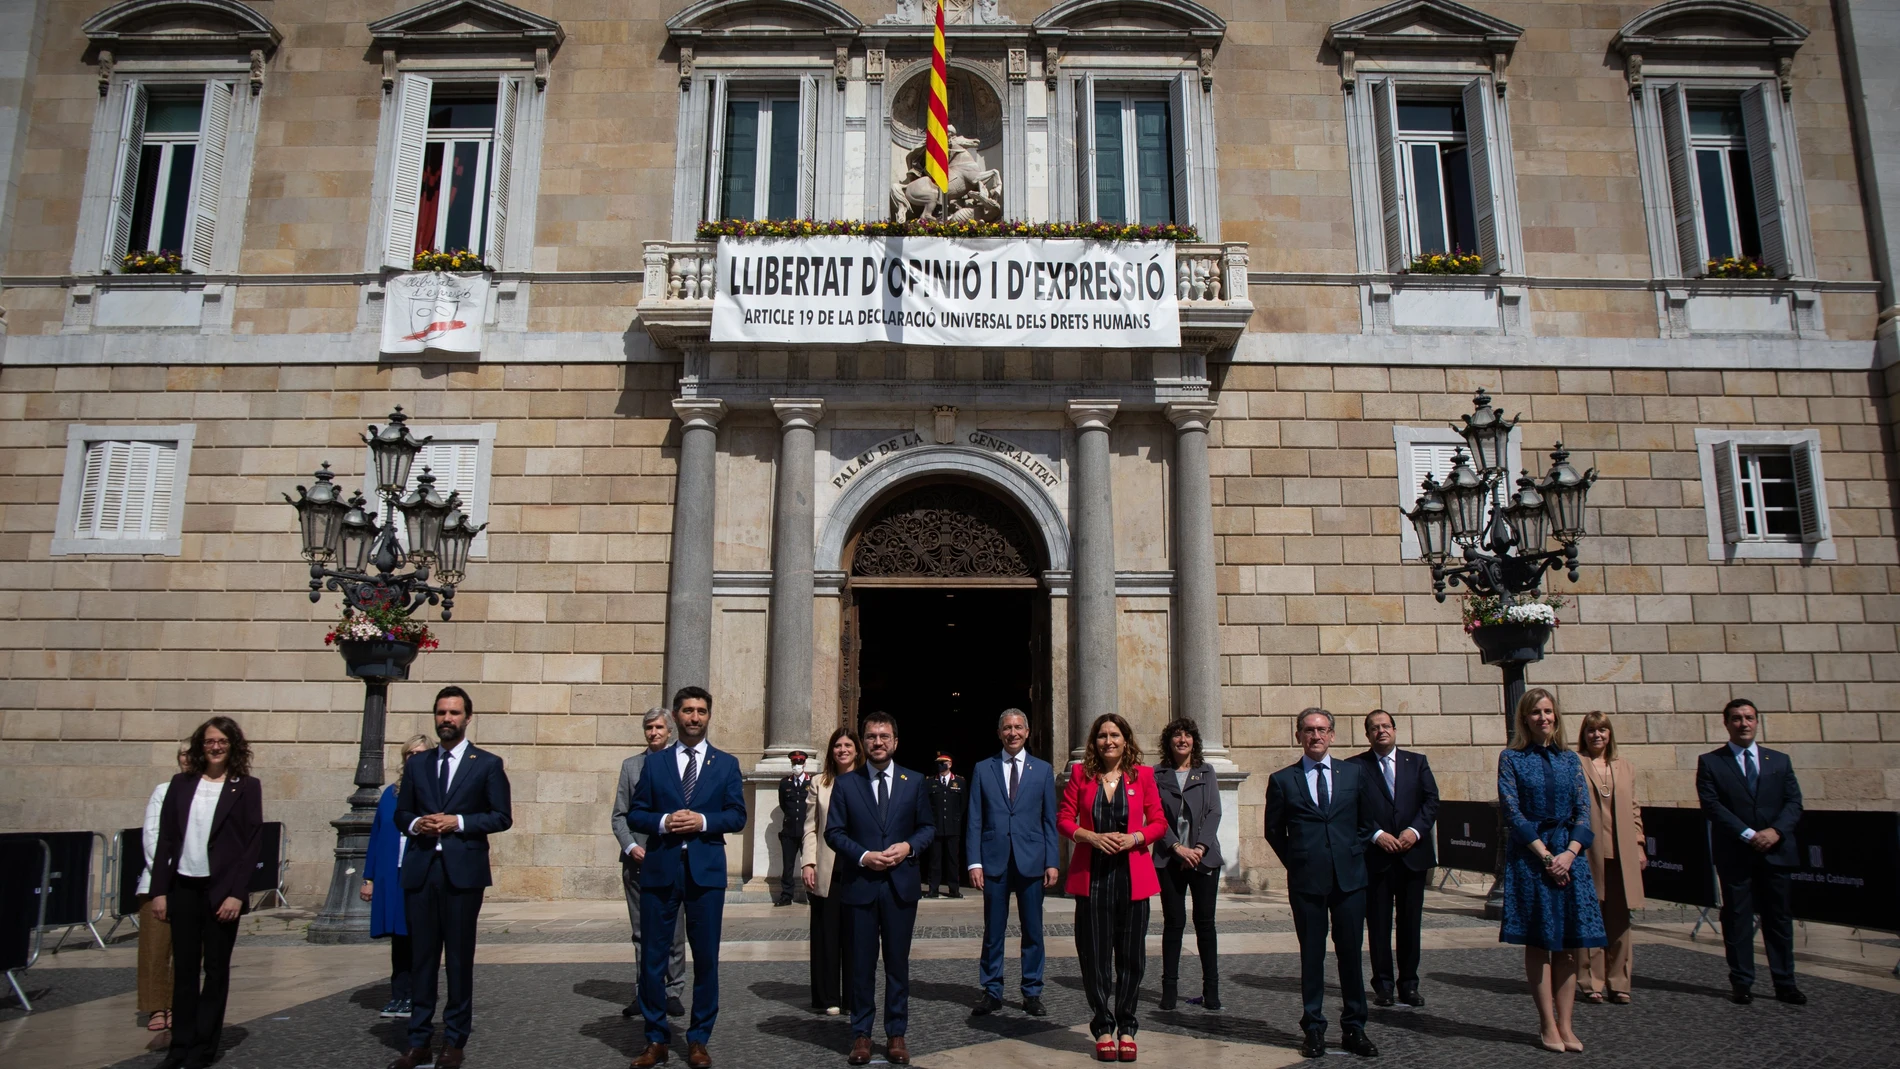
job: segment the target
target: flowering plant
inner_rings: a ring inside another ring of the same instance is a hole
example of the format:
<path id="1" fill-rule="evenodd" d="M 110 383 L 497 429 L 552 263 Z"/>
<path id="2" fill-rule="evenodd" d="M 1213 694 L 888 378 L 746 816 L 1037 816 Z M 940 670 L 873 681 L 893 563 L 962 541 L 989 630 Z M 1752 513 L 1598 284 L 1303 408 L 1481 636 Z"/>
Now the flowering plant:
<path id="1" fill-rule="evenodd" d="M 1483 269 L 1483 257 L 1477 253 L 1467 253 L 1455 247 L 1450 253 L 1441 252 L 1423 253 L 1416 255 L 1406 269 L 1406 273 L 1448 275 L 1453 274 L 1468 275 L 1481 273 Z"/>
<path id="2" fill-rule="evenodd" d="M 1468 633 L 1483 627 L 1507 624 L 1539 624 L 1555 628 L 1561 624 L 1556 612 L 1566 603 L 1562 596 L 1539 594 L 1507 606 L 1499 596 L 1466 595 L 1463 600 L 1462 614 L 1465 629 Z"/>
<path id="3" fill-rule="evenodd" d="M 411 643 L 423 650 L 436 649 L 440 644 L 425 624 L 411 619 L 407 611 L 391 606 L 372 606 L 365 608 L 345 608 L 340 621 L 323 637 L 326 646 L 349 641 L 395 641 Z"/>
<path id="4" fill-rule="evenodd" d="M 1720 258 L 1713 258 L 1707 261 L 1705 274 L 1709 277 L 1746 279 L 1765 278 L 1772 277 L 1772 271 L 1763 263 L 1754 257 L 1740 256 L 1731 256 Z"/>
<path id="5" fill-rule="evenodd" d="M 128 252 L 120 258 L 120 269 L 123 274 L 185 274 L 181 254 L 171 250 L 142 250 Z"/>
<path id="6" fill-rule="evenodd" d="M 1194 242 L 1200 239 L 1193 226 L 1121 224 L 1100 222 L 1034 223 L 1020 220 L 995 222 L 946 222 L 929 218 L 907 222 L 849 220 L 779 219 L 755 220 L 726 219 L 700 221 L 696 238 L 703 241 L 724 237 L 769 238 L 792 238 L 821 236 L 994 238 L 1001 237 L 1086 239 L 1101 242 L 1152 241 Z"/>
<path id="7" fill-rule="evenodd" d="M 426 250 L 416 253 L 412 268 L 417 271 L 444 272 L 483 272 L 492 270 L 478 255 L 466 249 L 447 251 Z"/>

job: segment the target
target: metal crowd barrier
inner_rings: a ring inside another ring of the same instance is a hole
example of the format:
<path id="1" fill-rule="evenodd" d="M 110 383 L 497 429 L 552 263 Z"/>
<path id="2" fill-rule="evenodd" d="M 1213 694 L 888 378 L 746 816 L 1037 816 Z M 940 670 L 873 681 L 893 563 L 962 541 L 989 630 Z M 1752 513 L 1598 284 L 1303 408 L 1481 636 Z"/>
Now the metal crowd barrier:
<path id="1" fill-rule="evenodd" d="M 30 1013 L 33 1007 L 16 974 L 33 966 L 39 957 L 47 924 L 48 903 L 52 899 L 53 851 L 45 840 L 29 836 L 10 836 L 0 841 L 0 967 L 4 967 L 8 984 L 24 1009 Z"/>

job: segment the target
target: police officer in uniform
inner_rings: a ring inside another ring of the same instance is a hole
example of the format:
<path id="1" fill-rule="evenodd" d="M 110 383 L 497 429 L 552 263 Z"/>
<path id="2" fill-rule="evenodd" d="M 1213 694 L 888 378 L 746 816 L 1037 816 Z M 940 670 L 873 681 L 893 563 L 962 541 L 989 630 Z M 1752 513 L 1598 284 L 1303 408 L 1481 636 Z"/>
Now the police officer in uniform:
<path id="1" fill-rule="evenodd" d="M 790 906 L 794 900 L 794 891 L 800 870 L 799 862 L 806 819 L 811 778 L 804 768 L 807 757 L 806 752 L 795 750 L 789 756 L 793 771 L 779 781 L 779 803 L 782 819 L 778 835 L 783 863 L 781 888 L 775 902 L 776 906 Z"/>
<path id="2" fill-rule="evenodd" d="M 936 836 L 926 849 L 924 898 L 937 898 L 940 878 L 948 887 L 947 897 L 962 898 L 960 868 L 963 857 L 961 842 L 967 797 L 967 784 L 964 778 L 953 774 L 951 754 L 940 751 L 936 756 L 936 773 L 927 783 L 929 800 L 936 823 Z"/>

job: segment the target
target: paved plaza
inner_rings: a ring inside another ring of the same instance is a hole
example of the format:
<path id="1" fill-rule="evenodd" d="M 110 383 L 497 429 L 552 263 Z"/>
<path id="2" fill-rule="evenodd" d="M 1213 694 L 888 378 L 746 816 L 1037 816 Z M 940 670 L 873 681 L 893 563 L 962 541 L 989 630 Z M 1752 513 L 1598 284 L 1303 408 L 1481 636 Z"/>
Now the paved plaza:
<path id="1" fill-rule="evenodd" d="M 1797 935 L 1805 1009 L 1764 1000 L 1745 1008 L 1728 1003 L 1719 938 L 1705 928 L 1691 941 L 1692 912 L 1659 909 L 1642 915 L 1633 1005 L 1578 1007 L 1578 1031 L 1589 1049 L 1567 1064 L 1633 1066 L 1900 1065 L 1900 981 L 1891 974 L 1900 940 L 1821 925 L 1804 925 Z M 637 1023 L 619 1015 L 634 990 L 626 923 L 617 903 L 493 903 L 484 915 L 470 1066 L 622 1066 L 643 1044 Z M 308 915 L 283 910 L 251 918 L 235 958 L 233 1000 L 221 1065 L 236 1069 L 381 1069 L 402 1047 L 403 1023 L 376 1016 L 386 997 L 387 947 L 313 947 L 297 934 Z M 1015 962 L 1010 965 L 1010 1008 L 996 1017 L 970 1019 L 979 923 L 976 902 L 925 902 L 914 959 L 910 1038 L 914 1064 L 935 1069 L 1011 1069 L 1087 1062 L 1086 1014 L 1064 902 L 1051 902 L 1048 1018 L 1030 1018 L 1015 1007 Z M 1534 1047 L 1534 1017 L 1522 979 L 1520 950 L 1498 946 L 1473 897 L 1453 891 L 1428 901 L 1423 1008 L 1374 1009 L 1368 1030 L 1389 1063 L 1477 1068 L 1556 1058 Z M 1159 985 L 1158 925 L 1152 930 L 1141 1034 L 1144 1063 L 1272 1067 L 1298 1063 L 1298 964 L 1284 899 L 1271 895 L 1222 899 L 1224 1011 L 1154 1009 Z M 802 907 L 731 906 L 722 965 L 722 1014 L 711 1048 L 717 1065 L 843 1065 L 849 1026 L 810 1009 Z M 0 1064 L 45 1069 L 104 1066 L 145 1069 L 160 1060 L 133 1024 L 134 954 L 128 941 L 101 952 L 72 942 L 25 975 L 36 1012 L 0 1002 Z M 1197 992 L 1200 976 L 1189 938 L 1182 985 Z M 1337 1038 L 1337 993 L 1328 1004 Z"/>

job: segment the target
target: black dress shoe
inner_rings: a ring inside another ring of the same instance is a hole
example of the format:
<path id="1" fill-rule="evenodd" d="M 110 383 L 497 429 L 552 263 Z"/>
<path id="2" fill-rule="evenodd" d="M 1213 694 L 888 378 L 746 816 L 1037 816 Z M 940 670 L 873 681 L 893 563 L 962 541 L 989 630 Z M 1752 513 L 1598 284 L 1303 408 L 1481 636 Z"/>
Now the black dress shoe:
<path id="1" fill-rule="evenodd" d="M 1348 1026 L 1343 1029 L 1342 1047 L 1353 1054 L 1364 1057 L 1377 1057 L 1379 1053 L 1378 1048 L 1369 1039 L 1362 1028 L 1355 1026 Z"/>
<path id="2" fill-rule="evenodd" d="M 927 899 L 937 899 L 939 896 L 938 892 L 933 891 L 922 893 L 920 897 Z"/>
<path id="3" fill-rule="evenodd" d="M 669 996 L 667 1000 L 667 1014 L 671 1017 L 680 1017 L 685 1016 L 686 1011 L 679 997 Z"/>
<path id="4" fill-rule="evenodd" d="M 1775 995 L 1776 1000 L 1787 1004 L 1800 1006 L 1808 1003 L 1808 997 L 1797 988 L 1791 987 L 1777 987 Z"/>
<path id="5" fill-rule="evenodd" d="M 1410 989 L 1401 989 L 1398 996 L 1399 1000 L 1412 1007 L 1422 1007 L 1426 1004 L 1424 999 L 1416 988 Z"/>
<path id="6" fill-rule="evenodd" d="M 984 1016 L 998 1012 L 1002 1009 L 1004 1004 L 1000 998 L 985 993 L 971 1011 L 971 1016 Z"/>
<path id="7" fill-rule="evenodd" d="M 637 1002 L 626 1006 L 621 1012 L 621 1017 L 629 1019 L 643 1015 Z"/>
<path id="8" fill-rule="evenodd" d="M 1323 1031 L 1306 1031 L 1301 1049 L 1302 1056 L 1308 1058 L 1323 1058 L 1326 1053 L 1326 1044 Z"/>
<path id="9" fill-rule="evenodd" d="M 1039 996 L 1025 996 L 1023 1004 L 1024 1011 L 1029 1015 L 1035 1017 L 1044 1017 L 1048 1015 L 1048 1011 Z"/>
<path id="10" fill-rule="evenodd" d="M 955 899 L 961 899 L 965 897 L 960 890 L 954 890 L 948 893 L 947 897 Z"/>
<path id="11" fill-rule="evenodd" d="M 1381 991 L 1375 991 L 1373 998 L 1373 1004 L 1378 1007 L 1392 1007 L 1395 1003 L 1394 997 L 1390 993 Z"/>
<path id="12" fill-rule="evenodd" d="M 1746 1005 L 1752 1003 L 1752 993 L 1748 987 L 1733 984 L 1730 997 L 1733 1003 L 1740 1005 Z"/>

